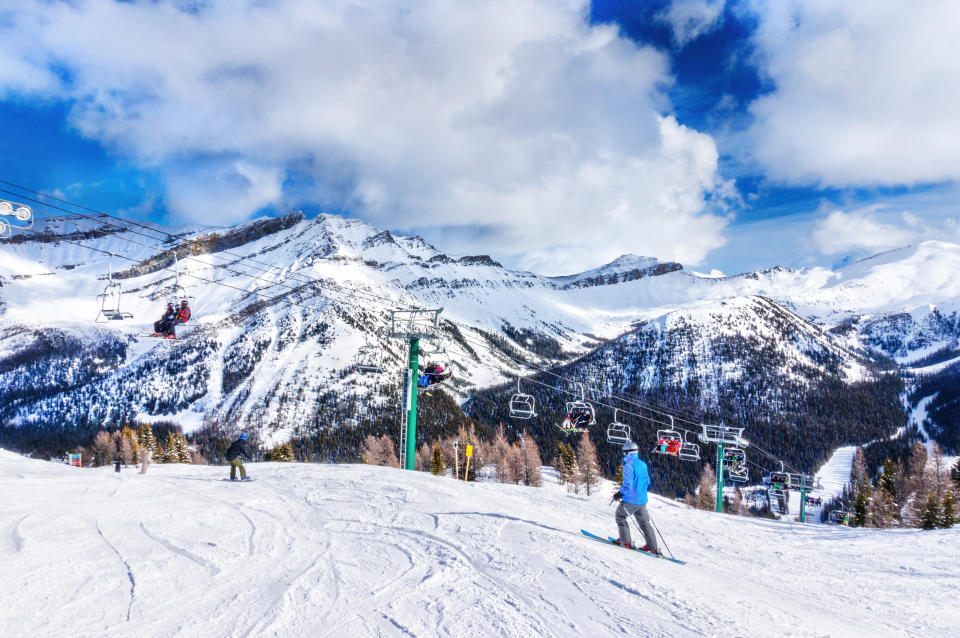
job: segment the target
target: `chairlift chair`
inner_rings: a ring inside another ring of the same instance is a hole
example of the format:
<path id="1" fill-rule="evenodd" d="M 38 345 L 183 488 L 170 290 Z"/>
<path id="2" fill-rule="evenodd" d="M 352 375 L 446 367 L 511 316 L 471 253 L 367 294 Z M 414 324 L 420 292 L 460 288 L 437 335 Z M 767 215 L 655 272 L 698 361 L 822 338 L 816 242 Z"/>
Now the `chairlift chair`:
<path id="1" fill-rule="evenodd" d="M 536 417 L 535 402 L 534 396 L 521 392 L 520 381 L 518 377 L 517 384 L 517 392 L 512 395 L 509 401 L 509 414 L 510 418 L 525 419 Z"/>
<path id="2" fill-rule="evenodd" d="M 572 401 L 566 403 L 566 409 L 568 417 L 574 422 L 573 416 L 577 415 L 581 418 L 576 419 L 576 425 L 581 426 L 588 426 L 596 424 L 595 410 L 592 404 L 585 400 L 585 396 L 584 389 L 582 384 L 576 383 L 580 390 L 580 399 Z"/>
<path id="3" fill-rule="evenodd" d="M 97 295 L 99 310 L 98 315 L 95 321 L 101 323 L 116 320 L 133 319 L 133 314 L 120 310 L 120 305 L 122 293 L 122 288 L 120 282 L 112 280 L 112 252 L 108 256 L 108 270 L 107 283 L 102 293 Z"/>
<path id="4" fill-rule="evenodd" d="M 668 416 L 671 425 L 670 429 L 657 430 L 657 443 L 652 452 L 672 456 L 678 456 L 683 444 L 683 438 L 680 432 L 674 429 L 674 420 L 672 416 Z"/>
<path id="5" fill-rule="evenodd" d="M 618 410 L 615 409 L 614 418 L 613 422 L 607 427 L 607 441 L 613 444 L 622 446 L 631 441 L 631 434 L 629 425 L 619 422 L 617 418 Z"/>
<path id="6" fill-rule="evenodd" d="M 746 455 L 744 451 L 737 447 L 731 447 L 724 450 L 724 466 L 728 473 L 729 480 L 736 482 L 745 482 L 749 480 L 749 473 L 746 462 Z"/>
<path id="7" fill-rule="evenodd" d="M 360 372 L 371 373 L 378 373 L 382 372 L 383 354 L 382 350 L 375 345 L 366 342 L 365 345 L 360 347 L 355 356 L 355 366 Z"/>
<path id="8" fill-rule="evenodd" d="M 742 435 L 744 428 L 739 428 L 722 425 L 706 424 L 701 424 L 702 431 L 698 436 L 700 441 L 706 443 L 723 443 L 727 445 L 740 446 L 745 444 Z"/>
<path id="9" fill-rule="evenodd" d="M 781 496 L 783 496 L 785 492 L 791 488 L 790 474 L 782 470 L 778 472 L 771 472 L 769 475 L 770 489 L 771 493 Z"/>
<path id="10" fill-rule="evenodd" d="M 576 383 L 580 390 L 580 399 L 571 401 L 565 403 L 567 417 L 559 427 L 563 431 L 568 434 L 572 432 L 584 432 L 588 426 L 594 425 L 596 422 L 595 410 L 592 404 L 585 400 L 584 390 L 582 384 Z"/>
<path id="11" fill-rule="evenodd" d="M 452 376 L 452 371 L 445 346 L 441 346 L 431 352 L 423 352 L 423 356 L 427 364 L 421 371 L 418 386 L 420 390 L 424 390 L 432 386 L 448 381 Z"/>
<path id="12" fill-rule="evenodd" d="M 697 443 L 689 442 L 687 439 L 685 434 L 681 446 L 677 455 L 679 459 L 686 461 L 699 461 L 701 457 L 700 454 L 700 447 Z"/>
<path id="13" fill-rule="evenodd" d="M 829 519 L 829 523 L 836 525 L 847 525 L 849 521 L 849 513 L 845 511 L 841 510 L 835 510 L 830 512 Z"/>

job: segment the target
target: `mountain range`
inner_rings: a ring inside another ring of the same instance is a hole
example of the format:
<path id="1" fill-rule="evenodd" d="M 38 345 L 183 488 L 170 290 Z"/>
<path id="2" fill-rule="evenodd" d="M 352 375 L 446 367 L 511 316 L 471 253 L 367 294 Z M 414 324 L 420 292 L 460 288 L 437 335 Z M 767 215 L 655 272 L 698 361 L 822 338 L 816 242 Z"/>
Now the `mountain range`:
<path id="1" fill-rule="evenodd" d="M 137 224 L 102 215 L 66 215 L 39 222 L 35 230 L 0 241 L 0 422 L 4 429 L 81 430 L 140 420 L 170 420 L 189 432 L 214 422 L 255 431 L 263 442 L 279 442 L 310 429 L 356 427 L 376 412 L 381 431 L 396 426 L 406 343 L 389 337 L 391 309 L 442 308 L 439 341 L 425 344 L 423 358 L 446 362 L 455 375 L 448 392 L 469 415 L 481 421 L 501 420 L 507 391 L 523 376 L 550 369 L 602 392 L 669 399 L 683 404 L 688 413 L 713 414 L 731 419 L 785 412 L 784 388 L 801 394 L 831 383 L 845 386 L 954 370 L 960 332 L 960 245 L 930 241 L 883 253 L 839 268 L 769 269 L 730 276 L 698 273 L 676 263 L 628 254 L 588 272 L 555 278 L 507 268 L 487 255 L 448 255 L 420 238 L 398 235 L 355 219 L 323 214 L 311 219 L 295 213 L 223 228 Z M 167 301 L 188 296 L 194 315 L 175 341 L 146 338 Z M 133 317 L 120 321 L 96 321 L 102 304 L 117 304 L 116 297 L 104 297 L 108 272 L 121 291 L 119 308 Z M 383 352 L 384 372 L 366 375 L 355 368 L 356 353 L 364 346 Z M 753 409 L 719 410 L 724 397 L 747 392 Z M 559 417 L 563 393 L 546 395 L 545 417 Z M 889 433 L 904 423 L 882 423 L 877 432 Z M 477 401 L 479 396 L 496 399 L 496 409 Z"/>

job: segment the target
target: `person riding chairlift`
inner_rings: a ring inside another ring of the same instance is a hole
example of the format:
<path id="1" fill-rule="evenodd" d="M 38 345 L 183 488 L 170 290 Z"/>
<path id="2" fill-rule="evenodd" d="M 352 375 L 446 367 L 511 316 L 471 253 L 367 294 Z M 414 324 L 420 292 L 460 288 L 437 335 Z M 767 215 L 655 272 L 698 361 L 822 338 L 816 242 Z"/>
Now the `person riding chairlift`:
<path id="1" fill-rule="evenodd" d="M 573 407 L 571 411 L 567 413 L 567 417 L 560 426 L 560 429 L 567 433 L 574 432 L 581 432 L 586 431 L 586 427 L 590 424 L 592 417 L 591 411 L 586 407 L 579 406 Z"/>
<path id="2" fill-rule="evenodd" d="M 175 310 L 172 303 L 168 303 L 162 319 L 154 324 L 155 329 L 155 333 L 167 338 L 177 339 L 175 327 L 179 324 L 184 324 L 188 322 L 192 315 L 188 300 L 183 299 L 179 309 Z"/>
<path id="3" fill-rule="evenodd" d="M 678 439 L 670 437 L 663 437 L 659 439 L 657 444 L 659 452 L 675 456 L 679 454 L 682 445 L 682 441 Z"/>
<path id="4" fill-rule="evenodd" d="M 440 383 L 445 380 L 450 373 L 444 374 L 445 368 L 440 364 L 430 362 L 419 377 L 418 387 L 422 388 L 426 388 L 432 385 Z"/>
<path id="5" fill-rule="evenodd" d="M 175 337 L 172 327 L 177 316 L 177 312 L 172 303 L 168 303 L 161 319 L 154 323 L 154 334 L 161 336 L 168 336 L 172 335 Z"/>

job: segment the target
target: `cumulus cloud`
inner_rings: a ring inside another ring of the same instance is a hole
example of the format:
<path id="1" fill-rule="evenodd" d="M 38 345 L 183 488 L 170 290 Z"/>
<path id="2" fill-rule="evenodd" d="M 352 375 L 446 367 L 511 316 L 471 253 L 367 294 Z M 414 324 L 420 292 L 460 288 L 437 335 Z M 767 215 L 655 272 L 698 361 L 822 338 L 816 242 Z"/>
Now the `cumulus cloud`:
<path id="1" fill-rule="evenodd" d="M 917 231 L 906 229 L 897 224 L 882 222 L 878 216 L 876 207 L 869 207 L 848 212 L 840 210 L 833 210 L 815 223 L 812 237 L 815 245 L 821 253 L 828 255 L 858 251 L 878 251 L 906 245 L 918 237 Z M 903 220 L 908 223 L 908 219 Z"/>
<path id="2" fill-rule="evenodd" d="M 674 43 L 680 48 L 685 47 L 688 43 L 705 34 L 710 32 L 720 24 L 720 19 L 723 14 L 725 0 L 674 0 L 664 10 L 656 15 L 660 20 L 669 24 L 672 30 Z"/>
<path id="3" fill-rule="evenodd" d="M 367 0 L 178 3 L 81 0 L 75 2 L 23 3 L 0 19 L 0 38 L 29 28 L 32 45 L 18 57 L 0 59 L 0 67 L 20 69 L 13 81 L 0 74 L 0 90 L 70 101 L 73 127 L 165 177 L 168 207 L 182 218 L 219 223 L 243 219 L 261 206 L 311 202 L 352 213 L 378 225 L 451 239 L 461 248 L 514 256 L 530 267 L 559 271 L 591 266 L 627 251 L 696 263 L 721 242 L 726 219 L 712 203 L 730 189 L 717 173 L 717 149 L 712 139 L 659 114 L 670 110 L 665 91 L 671 80 L 664 54 L 621 37 L 613 26 L 589 26 L 586 0 L 491 0 L 483 2 L 424 0 L 392 4 Z M 34 69 L 43 80 L 27 87 L 23 68 Z"/>
<path id="4" fill-rule="evenodd" d="M 831 0 L 785 0 L 777 2 L 753 1 L 751 9 L 759 23 L 753 37 L 758 65 L 776 89 L 755 101 L 751 108 L 755 121 L 747 136 L 757 159 L 771 175 L 782 180 L 840 186 L 857 185 L 913 184 L 960 178 L 960 119 L 956 116 L 960 95 L 960 56 L 956 55 L 960 5 L 952 0 L 905 3 L 898 0 L 877 0 L 870 2 L 835 2 Z"/>

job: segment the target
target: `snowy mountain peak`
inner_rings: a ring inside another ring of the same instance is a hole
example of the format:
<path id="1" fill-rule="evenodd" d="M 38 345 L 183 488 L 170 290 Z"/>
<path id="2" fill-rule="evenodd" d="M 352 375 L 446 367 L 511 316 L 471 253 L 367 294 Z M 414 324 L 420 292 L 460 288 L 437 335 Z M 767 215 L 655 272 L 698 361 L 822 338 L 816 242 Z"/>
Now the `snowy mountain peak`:
<path id="1" fill-rule="evenodd" d="M 675 262 L 661 262 L 655 258 L 629 254 L 625 254 L 612 261 L 599 267 L 574 275 L 549 278 L 562 287 L 577 288 L 620 283 L 682 270 L 683 266 Z"/>

